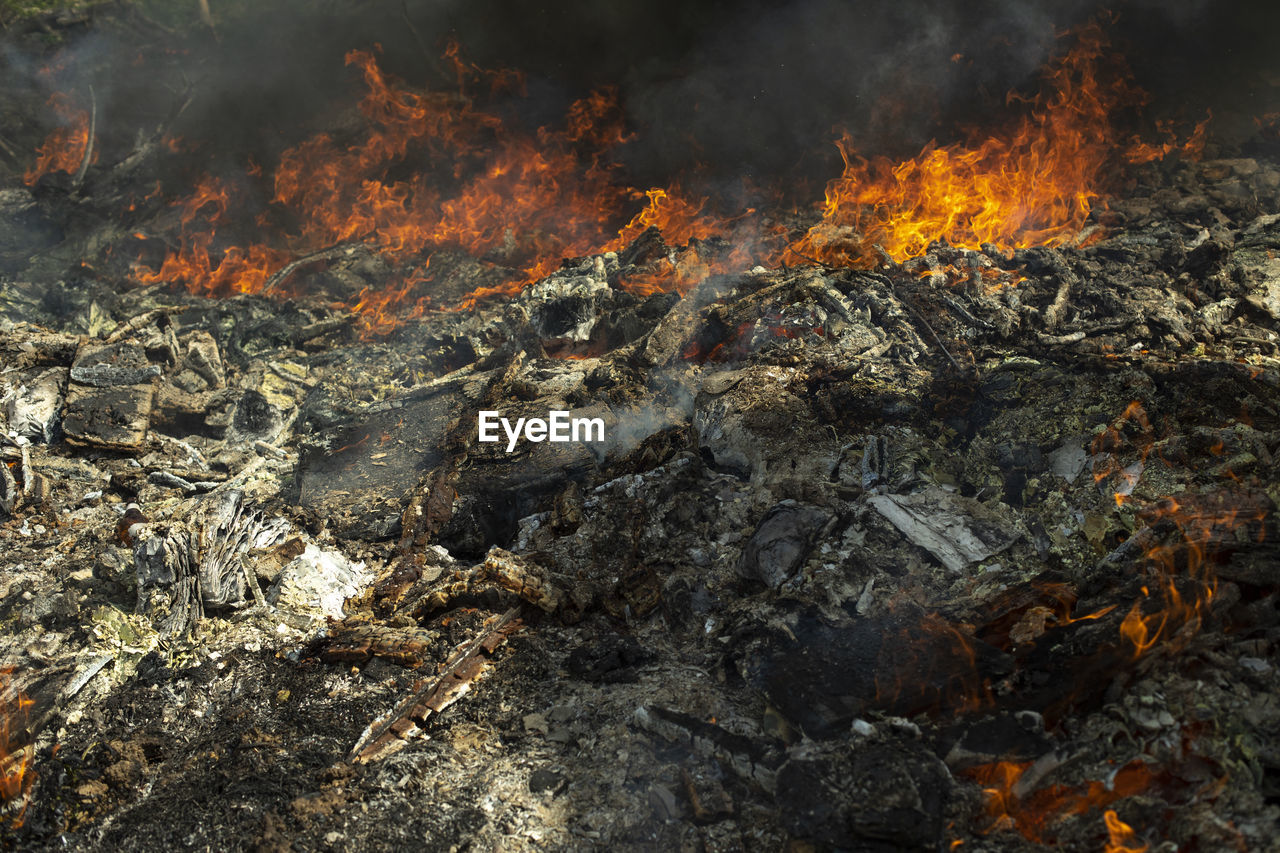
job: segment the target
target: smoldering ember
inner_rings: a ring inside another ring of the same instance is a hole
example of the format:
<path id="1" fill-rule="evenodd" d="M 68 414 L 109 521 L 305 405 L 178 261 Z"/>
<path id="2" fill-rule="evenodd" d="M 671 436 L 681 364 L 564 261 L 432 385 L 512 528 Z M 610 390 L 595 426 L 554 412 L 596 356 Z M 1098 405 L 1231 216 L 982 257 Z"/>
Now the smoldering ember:
<path id="1" fill-rule="evenodd" d="M 104 0 L 90 3 L 0 2 L 0 664 L 0 840 L 11 849 L 1138 851 L 1280 851 L 1280 63 L 1277 9 L 1259 4 L 833 2 L 561 4 Z"/>

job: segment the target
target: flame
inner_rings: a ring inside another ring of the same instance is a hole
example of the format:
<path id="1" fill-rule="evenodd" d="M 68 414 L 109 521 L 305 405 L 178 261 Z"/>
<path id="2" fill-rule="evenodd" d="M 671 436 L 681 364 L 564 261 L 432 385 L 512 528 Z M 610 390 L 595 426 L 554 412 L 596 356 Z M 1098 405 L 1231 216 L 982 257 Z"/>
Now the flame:
<path id="1" fill-rule="evenodd" d="M 1158 524 L 1173 531 L 1151 542 L 1143 551 L 1144 567 L 1150 582 L 1142 587 L 1143 597 L 1133 602 L 1118 631 L 1137 659 L 1159 645 L 1180 644 L 1197 632 L 1218 586 L 1212 565 L 1217 545 L 1254 533 L 1260 540 L 1265 534 L 1266 508 L 1246 493 L 1222 491 L 1162 498 L 1138 509 L 1137 516 L 1152 531 Z M 1117 507 L 1129 503 L 1146 461 L 1156 445 L 1154 429 L 1141 402 L 1135 401 L 1092 441 L 1093 471 L 1096 482 L 1112 479 Z M 1225 443 L 1220 436 L 1206 450 L 1215 457 L 1225 454 Z M 1136 453 L 1137 460 L 1125 466 L 1119 455 L 1126 451 Z M 1223 476 L 1239 482 L 1229 470 Z"/>
<path id="2" fill-rule="evenodd" d="M 1108 782 L 1090 781 L 1082 790 L 1058 784 L 1022 793 L 1017 785 L 1034 762 L 1023 762 L 998 762 L 969 769 L 963 773 L 982 785 L 986 801 L 986 814 L 989 821 L 982 834 L 1004 829 L 1013 829 L 1031 841 L 1043 844 L 1052 840 L 1052 830 L 1055 824 L 1068 817 L 1087 813 L 1090 809 L 1101 808 L 1146 790 L 1155 779 L 1145 763 L 1135 761 L 1121 767 Z"/>
<path id="3" fill-rule="evenodd" d="M 26 723 L 28 710 L 33 703 L 31 699 L 13 686 L 11 679 L 12 669 L 0 669 L 0 801 L 8 803 L 21 799 L 16 822 L 20 825 L 34 775 L 29 772 L 32 750 L 29 745 L 16 750 L 11 750 L 15 729 L 21 729 Z"/>
<path id="4" fill-rule="evenodd" d="M 480 108 L 470 91 L 487 87 L 488 94 L 518 92 L 524 83 L 516 72 L 487 71 L 463 60 L 455 43 L 445 51 L 459 84 L 457 92 L 414 92 L 382 73 L 372 52 L 348 52 L 346 62 L 360 71 L 367 92 L 358 107 L 366 122 L 365 134 L 350 144 L 321 133 L 284 152 L 270 180 L 270 203 L 259 224 L 285 220 L 294 223 L 284 242 L 290 250 L 257 245 L 223 247 L 214 236 L 243 201 L 227 182 L 206 177 L 191 195 L 176 202 L 183 228 L 180 249 L 166 257 L 156 271 L 139 265 L 135 275 L 141 283 L 179 282 L 193 292 L 214 295 L 261 292 L 273 273 L 294 256 L 345 243 L 363 243 L 399 269 L 424 252 L 455 248 L 487 263 L 519 271 L 502 285 L 474 290 L 458 307 L 466 308 L 489 296 L 511 295 L 554 270 L 562 257 L 621 250 L 648 227 L 657 227 L 674 246 L 722 233 L 731 222 L 709 213 L 707 198 L 690 195 L 677 185 L 639 192 L 620 184 L 609 152 L 629 140 L 615 88 L 601 88 L 570 105 L 562 128 L 543 127 L 530 134 L 511 127 L 495 112 Z M 347 307 L 361 314 L 365 332 L 392 329 L 406 305 L 419 315 L 428 302 L 415 294 L 426 277 L 398 272 L 392 285 L 360 293 Z M 689 288 L 716 266 L 697 253 L 686 262 L 618 285 L 642 293 Z M 627 207 L 640 199 L 644 206 L 618 229 Z M 741 253 L 716 263 L 742 263 Z"/>
<path id="5" fill-rule="evenodd" d="M 1146 853 L 1150 845 L 1136 839 L 1135 834 L 1131 827 L 1120 819 L 1114 810 L 1107 810 L 1104 814 L 1104 819 L 1108 832 L 1109 840 L 1104 853 Z"/>
<path id="6" fill-rule="evenodd" d="M 898 634 L 882 646 L 877 660 L 875 706 L 906 715 L 917 713 L 926 708 L 937 708 L 959 713 L 975 711 L 994 704 L 990 683 L 980 675 L 969 626 L 952 622 L 937 613 L 928 613 L 923 618 L 906 621 Z"/>
<path id="7" fill-rule="evenodd" d="M 61 125 L 53 130 L 37 150 L 35 163 L 24 173 L 23 179 L 26 186 L 34 186 L 42 177 L 53 172 L 75 173 L 82 163 L 90 138 L 90 115 L 88 110 L 76 106 L 70 95 L 59 92 L 49 98 L 47 105 L 59 118 Z M 96 148 L 91 158 L 92 164 L 98 161 L 99 153 Z"/>
<path id="8" fill-rule="evenodd" d="M 1177 152 L 1189 159 L 1198 159 L 1202 153 L 1206 142 L 1208 124 L 1212 118 L 1212 112 L 1208 111 L 1206 118 L 1196 124 L 1189 137 L 1184 141 L 1179 143 L 1171 120 L 1156 120 L 1157 131 L 1165 137 L 1164 142 L 1153 144 L 1146 143 L 1135 137 L 1124 154 L 1124 158 L 1131 164 L 1142 164 L 1162 159 L 1172 153 Z"/>
<path id="9" fill-rule="evenodd" d="M 1093 455 L 1092 471 L 1095 482 L 1099 483 L 1113 476 L 1120 482 L 1113 489 L 1113 498 L 1117 506 L 1125 505 L 1140 479 L 1147 459 L 1155 443 L 1154 431 L 1146 412 L 1140 401 L 1132 401 L 1115 421 L 1096 436 L 1090 447 Z M 1139 458 L 1127 465 L 1122 465 L 1115 452 L 1127 445 L 1135 446 Z M 1139 434 L 1130 440 L 1124 434 L 1126 430 L 1136 430 Z"/>
<path id="10" fill-rule="evenodd" d="M 1103 199 L 1103 189 L 1119 158 L 1135 163 L 1156 159 L 1176 149 L 1193 156 L 1203 145 L 1205 121 L 1182 147 L 1170 140 L 1159 147 L 1135 141 L 1125 150 L 1113 128 L 1113 118 L 1122 108 L 1142 105 L 1146 96 L 1128 83 L 1128 73 L 1121 67 L 1114 82 L 1101 82 L 1102 64 L 1108 53 L 1101 25 L 1095 21 L 1079 31 L 1076 46 L 1046 70 L 1042 90 L 1030 99 L 1011 94 L 1009 101 L 1024 101 L 1030 110 L 1007 133 L 944 146 L 931 142 L 915 157 L 897 164 L 885 158 L 863 159 L 848 132 L 836 143 L 844 162 L 843 174 L 828 184 L 821 222 L 785 250 L 780 258 L 814 259 L 836 266 L 870 267 L 883 263 L 883 255 L 897 262 L 923 254 L 934 240 L 973 250 L 991 243 L 1003 250 L 1033 246 L 1059 246 L 1075 243 L 1092 210 Z"/>
<path id="11" fill-rule="evenodd" d="M 1144 615 L 1141 600 L 1134 604 L 1121 626 L 1121 634 L 1134 648 L 1134 658 L 1147 653 L 1159 640 L 1178 646 L 1199 629 L 1208 605 L 1217 591 L 1217 582 L 1212 567 L 1216 544 L 1252 534 L 1260 541 L 1265 537 L 1267 509 L 1243 495 L 1223 490 L 1215 493 L 1163 499 L 1144 509 L 1139 516 L 1151 526 L 1162 521 L 1172 525 L 1175 530 L 1170 543 L 1156 542 L 1145 551 L 1146 569 L 1159 585 L 1160 601 L 1157 611 Z M 1179 579 L 1190 581 L 1194 595 L 1186 596 L 1177 584 Z M 1144 587 L 1144 596 L 1151 598 L 1149 588 Z"/>
<path id="12" fill-rule="evenodd" d="M 622 250 L 649 228 L 657 228 L 672 252 L 612 284 L 640 295 L 687 291 L 710 276 L 754 265 L 753 250 L 780 241 L 780 226 L 764 224 L 751 206 L 727 216 L 686 181 L 639 190 L 621 181 L 617 150 L 631 140 L 617 90 L 604 86 L 570 105 L 562 122 L 527 131 L 511 123 L 499 98 L 523 97 L 524 79 L 517 71 L 484 69 L 464 59 L 456 42 L 444 51 L 457 88 L 449 91 L 412 90 L 382 71 L 373 52 L 353 49 L 345 60 L 363 79 L 362 127 L 341 137 L 320 133 L 283 152 L 274 170 L 249 162 L 242 176 L 206 177 L 191 195 L 173 203 L 183 226 L 176 248 L 155 265 L 140 258 L 134 273 L 140 283 L 180 285 L 200 294 L 261 293 L 292 259 L 346 244 L 362 244 L 392 267 L 388 283 L 370 287 L 342 305 L 358 314 L 364 335 L 383 333 L 432 306 L 422 259 L 442 250 L 463 253 L 494 269 L 499 283 L 477 288 L 450 307 L 466 309 L 489 297 L 510 296 L 557 269 L 562 259 Z M 1170 124 L 1159 124 L 1160 143 L 1122 138 L 1111 120 L 1124 108 L 1142 104 L 1144 97 L 1109 54 L 1099 23 L 1079 31 L 1074 48 L 1050 65 L 1037 95 L 1009 95 L 1026 113 L 1005 132 L 950 145 L 929 144 L 917 157 L 899 163 L 861 158 L 848 134 L 837 143 L 845 164 L 843 174 L 828 185 L 821 223 L 768 259 L 777 266 L 797 261 L 862 266 L 917 256 L 937 239 L 973 249 L 992 242 L 1001 248 L 1074 243 L 1118 167 L 1180 152 L 1193 157 L 1203 145 L 1208 119 L 1180 144 Z M 960 271 L 951 266 L 928 271 L 932 278 L 965 279 L 990 289 L 1015 285 L 1022 277 L 990 264 Z M 259 244 L 242 238 L 250 220 L 271 238 Z M 727 250 L 711 238 L 727 238 Z"/>
<path id="13" fill-rule="evenodd" d="M 139 264 L 134 271 L 136 279 L 143 285 L 184 283 L 192 293 L 210 296 L 260 292 L 271 274 L 289 261 L 289 254 L 257 244 L 242 248 L 233 245 L 220 250 L 216 246 L 217 226 L 227 218 L 235 192 L 223 181 L 205 176 L 191 194 L 174 205 L 180 212 L 182 235 L 180 249 L 166 256 L 160 268 L 154 272 Z"/>

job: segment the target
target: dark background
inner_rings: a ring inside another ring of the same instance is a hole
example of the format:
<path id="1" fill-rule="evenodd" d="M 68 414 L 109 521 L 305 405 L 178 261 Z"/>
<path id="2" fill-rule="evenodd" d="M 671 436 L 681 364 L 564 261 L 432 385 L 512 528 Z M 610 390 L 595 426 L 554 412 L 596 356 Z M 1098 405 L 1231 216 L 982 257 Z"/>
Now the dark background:
<path id="1" fill-rule="evenodd" d="M 280 149 L 335 123 L 363 91 L 358 73 L 342 64 L 346 50 L 382 45 L 381 65 L 415 86 L 446 87 L 437 56 L 449 38 L 457 38 L 467 58 L 483 66 L 523 69 L 530 97 L 508 107 L 531 126 L 558 122 L 567 103 L 598 85 L 618 86 L 636 139 L 623 154 L 636 185 L 660 184 L 695 167 L 715 177 L 819 182 L 839 171 L 832 139 L 847 128 L 865 153 L 907 157 L 932 137 L 946 142 L 959 126 L 981 126 L 999 114 L 1008 90 L 1034 88 L 1037 70 L 1063 44 L 1058 37 L 1104 8 L 1084 0 L 899 0 L 895 2 L 672 0 L 577 0 L 541 5 L 497 0 L 369 1 L 277 0 L 262 9 L 210 0 L 219 25 L 216 37 L 196 25 L 171 46 L 138 37 L 136 28 L 94 28 L 39 57 L 10 49 L 4 58 L 6 76 L 27 75 L 33 88 L 97 88 L 104 133 L 130 138 L 137 128 L 162 122 L 186 93 L 193 99 L 172 130 L 203 144 L 204 158 L 271 161 Z M 1280 3 L 1134 0 L 1106 5 L 1115 16 L 1112 41 L 1153 99 L 1146 114 L 1195 122 L 1212 108 L 1220 139 L 1232 143 L 1251 133 L 1253 117 L 1280 110 L 1280 55 L 1273 43 L 1280 26 Z M 37 79 L 35 69 L 55 53 L 66 70 Z"/>

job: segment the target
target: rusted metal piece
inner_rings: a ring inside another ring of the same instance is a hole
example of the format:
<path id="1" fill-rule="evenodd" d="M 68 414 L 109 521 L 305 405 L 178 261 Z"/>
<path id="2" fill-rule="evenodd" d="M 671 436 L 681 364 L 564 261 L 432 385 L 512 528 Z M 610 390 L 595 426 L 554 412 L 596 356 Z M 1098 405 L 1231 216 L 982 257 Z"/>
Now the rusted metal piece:
<path id="1" fill-rule="evenodd" d="M 349 753 L 348 761 L 366 763 L 386 757 L 402 748 L 406 741 L 423 729 L 432 716 L 440 713 L 463 696 L 485 668 L 485 660 L 521 625 L 515 618 L 520 608 L 515 607 L 487 621 L 477 636 L 456 650 L 435 678 L 419 682 L 415 690 L 368 726 Z"/>

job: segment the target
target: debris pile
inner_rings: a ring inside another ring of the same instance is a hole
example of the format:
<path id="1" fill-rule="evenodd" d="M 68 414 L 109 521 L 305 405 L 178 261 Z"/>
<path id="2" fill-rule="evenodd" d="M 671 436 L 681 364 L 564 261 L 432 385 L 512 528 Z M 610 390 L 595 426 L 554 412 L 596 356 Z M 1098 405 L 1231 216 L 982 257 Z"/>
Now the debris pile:
<path id="1" fill-rule="evenodd" d="M 383 848 L 394 844 L 691 849 L 1022 850 L 1273 849 L 1280 812 L 1280 333 L 1280 156 L 1147 165 L 1074 244 L 1006 251 L 931 243 L 917 256 L 856 269 L 801 258 L 698 276 L 681 296 L 631 285 L 724 248 L 647 228 L 616 248 L 566 260 L 515 295 L 422 314 L 388 335 L 360 336 L 356 310 L 334 296 L 335 283 L 389 276 L 385 246 L 345 246 L 286 269 L 295 296 L 201 297 L 163 283 L 129 289 L 107 273 L 64 286 L 47 273 L 84 249 L 93 229 L 66 211 L 94 205 L 54 179 L 0 192 L 0 233 L 28 233 L 25 250 L 0 239 L 0 608 L 5 654 L 0 740 L 5 843 L 22 846 Z M 558 413 L 603 424 L 602 439 L 479 441 L 483 411 L 528 423 Z M 101 200 L 139 178 L 103 158 L 85 179 Z M 473 293 L 490 273 L 458 260 L 446 290 Z"/>

